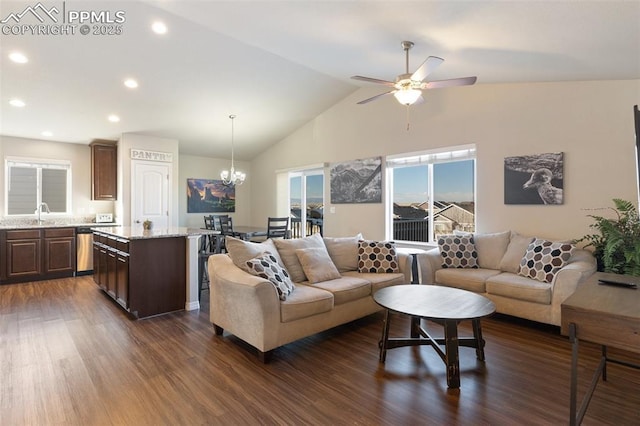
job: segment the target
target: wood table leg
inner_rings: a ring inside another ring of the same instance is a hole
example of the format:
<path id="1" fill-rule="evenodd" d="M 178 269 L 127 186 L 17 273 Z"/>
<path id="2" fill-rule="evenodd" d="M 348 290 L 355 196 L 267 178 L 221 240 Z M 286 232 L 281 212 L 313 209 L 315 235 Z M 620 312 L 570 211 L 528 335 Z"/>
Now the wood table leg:
<path id="1" fill-rule="evenodd" d="M 382 336 L 380 343 L 379 342 L 380 348 L 379 361 L 385 364 L 389 332 L 390 320 L 391 315 L 389 310 L 387 309 L 385 313 Z"/>
<path id="2" fill-rule="evenodd" d="M 571 375 L 570 384 L 570 420 L 569 424 L 573 426 L 577 424 L 576 414 L 577 412 L 577 372 L 578 356 L 579 342 L 576 335 L 576 325 L 573 323 L 569 323 L 569 340 L 572 345 Z"/>
<path id="3" fill-rule="evenodd" d="M 460 388 L 460 383 L 459 358 L 458 344 L 457 321 L 453 320 L 444 320 L 445 351 L 447 378 L 447 384 L 449 388 Z"/>
<path id="4" fill-rule="evenodd" d="M 477 359 L 481 361 L 485 361 L 484 348 L 485 342 L 482 336 L 481 324 L 479 319 L 473 319 L 472 323 L 474 338 L 476 341 L 477 346 L 476 347 L 476 353 Z"/>

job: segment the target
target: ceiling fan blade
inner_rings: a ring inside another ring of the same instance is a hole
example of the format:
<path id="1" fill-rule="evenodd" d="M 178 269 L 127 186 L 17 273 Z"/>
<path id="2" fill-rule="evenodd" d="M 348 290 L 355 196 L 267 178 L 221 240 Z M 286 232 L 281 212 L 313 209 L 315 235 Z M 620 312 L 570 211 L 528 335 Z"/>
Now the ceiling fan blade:
<path id="1" fill-rule="evenodd" d="M 444 59 L 437 57 L 433 56 L 429 56 L 417 70 L 411 75 L 411 80 L 420 81 L 424 80 L 427 76 L 437 68 L 444 60 Z"/>
<path id="2" fill-rule="evenodd" d="M 422 84 L 422 88 L 427 89 L 433 89 L 449 87 L 458 86 L 473 85 L 477 79 L 476 75 L 472 77 L 458 78 L 445 80 L 433 81 Z"/>
<path id="3" fill-rule="evenodd" d="M 358 104 L 365 104 L 375 100 L 383 96 L 397 92 L 395 91 L 397 90 L 393 90 L 391 91 L 385 92 L 366 99 L 359 102 L 356 103 Z"/>
<path id="4" fill-rule="evenodd" d="M 366 77 L 362 76 L 352 76 L 351 79 L 368 82 L 373 83 L 382 84 L 387 86 L 394 87 L 395 83 L 390 81 L 373 78 Z"/>

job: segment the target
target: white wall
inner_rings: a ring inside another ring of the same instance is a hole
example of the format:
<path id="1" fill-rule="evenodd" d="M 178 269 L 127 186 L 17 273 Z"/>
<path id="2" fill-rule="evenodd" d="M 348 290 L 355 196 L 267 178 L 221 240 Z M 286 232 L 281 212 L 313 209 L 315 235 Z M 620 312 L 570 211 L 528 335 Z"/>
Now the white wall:
<path id="1" fill-rule="evenodd" d="M 589 232 L 589 208 L 612 206 L 612 197 L 636 201 L 636 178 L 634 143 L 633 105 L 640 103 L 640 80 L 483 85 L 427 91 L 423 105 L 410 108 L 410 131 L 406 130 L 407 111 L 391 97 L 364 105 L 356 105 L 357 101 L 380 92 L 381 88 L 363 88 L 334 106 L 252 161 L 252 172 L 248 177 L 251 183 L 252 224 L 261 224 L 266 216 L 277 212 L 276 171 L 310 164 L 341 161 L 473 143 L 477 146 L 477 231 L 489 232 L 511 229 L 527 234 L 550 238 L 567 239 L 579 237 Z M 565 152 L 564 204 L 555 206 L 535 205 L 504 205 L 504 157 L 548 152 Z M 366 238 L 384 239 L 384 204 L 335 205 L 335 214 L 330 213 L 328 173 L 325 177 L 325 236 L 353 235 L 361 231 Z"/>
<path id="2" fill-rule="evenodd" d="M 114 201 L 91 201 L 91 150 L 88 145 L 54 142 L 46 140 L 38 140 L 12 137 L 8 136 L 0 136 L 0 158 L 2 158 L 2 167 L 3 173 L 0 174 L 0 190 L 2 195 L 0 199 L 0 216 L 5 215 L 5 169 L 4 158 L 13 156 L 40 159 L 66 160 L 71 161 L 72 185 L 72 216 L 89 216 L 98 213 L 114 213 Z"/>
<path id="3" fill-rule="evenodd" d="M 228 170 L 230 166 L 230 160 L 206 157 L 185 155 L 181 155 L 179 161 L 178 198 L 179 204 L 179 226 L 183 226 L 199 228 L 204 226 L 204 213 L 187 213 L 187 179 L 191 178 L 219 180 L 221 170 Z M 229 213 L 233 220 L 234 225 L 250 225 L 251 200 L 250 196 L 252 185 L 252 174 L 248 162 L 235 161 L 235 168 L 246 173 L 248 177 L 244 184 L 236 187 L 236 213 Z"/>

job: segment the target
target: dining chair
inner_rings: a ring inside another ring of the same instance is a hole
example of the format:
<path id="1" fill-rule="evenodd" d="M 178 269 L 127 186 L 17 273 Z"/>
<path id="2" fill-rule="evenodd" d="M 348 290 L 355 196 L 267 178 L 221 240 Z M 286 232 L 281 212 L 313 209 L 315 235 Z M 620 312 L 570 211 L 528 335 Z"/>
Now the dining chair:
<path id="1" fill-rule="evenodd" d="M 207 215 L 209 216 L 204 216 L 205 229 L 214 229 L 214 216 L 212 215 Z"/>
<path id="2" fill-rule="evenodd" d="M 290 238 L 289 225 L 290 217 L 268 217 L 267 238 Z"/>
<path id="3" fill-rule="evenodd" d="M 198 300 L 201 301 L 201 291 L 209 289 L 209 280 L 207 268 L 208 257 L 221 251 L 216 248 L 216 240 L 219 236 L 206 234 L 201 236 L 201 242 L 200 249 L 198 253 Z M 214 218 L 213 214 L 208 216 L 204 216 L 205 229 L 214 229 Z"/>
<path id="4" fill-rule="evenodd" d="M 232 218 L 228 215 L 217 215 L 217 220 L 218 218 L 220 228 L 219 229 L 223 236 L 227 236 L 238 237 L 238 233 L 234 232 L 233 227 L 233 222 Z"/>

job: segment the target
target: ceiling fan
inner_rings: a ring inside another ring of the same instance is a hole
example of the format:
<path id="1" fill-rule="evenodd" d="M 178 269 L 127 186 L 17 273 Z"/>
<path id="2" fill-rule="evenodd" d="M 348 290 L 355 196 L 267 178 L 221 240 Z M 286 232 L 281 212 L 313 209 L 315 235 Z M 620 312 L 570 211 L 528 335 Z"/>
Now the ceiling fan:
<path id="1" fill-rule="evenodd" d="M 373 78 L 360 76 L 352 76 L 351 78 L 357 80 L 385 85 L 394 89 L 389 91 L 358 102 L 358 104 L 364 104 L 372 101 L 389 94 L 393 94 L 400 104 L 408 106 L 424 101 L 422 94 L 422 89 L 432 89 L 456 86 L 472 85 L 476 82 L 477 76 L 426 82 L 425 78 L 439 66 L 445 60 L 441 58 L 433 56 L 429 56 L 413 74 L 409 74 L 409 50 L 413 47 L 414 43 L 410 41 L 404 41 L 401 43 L 406 56 L 406 73 L 398 75 L 395 82 Z"/>

